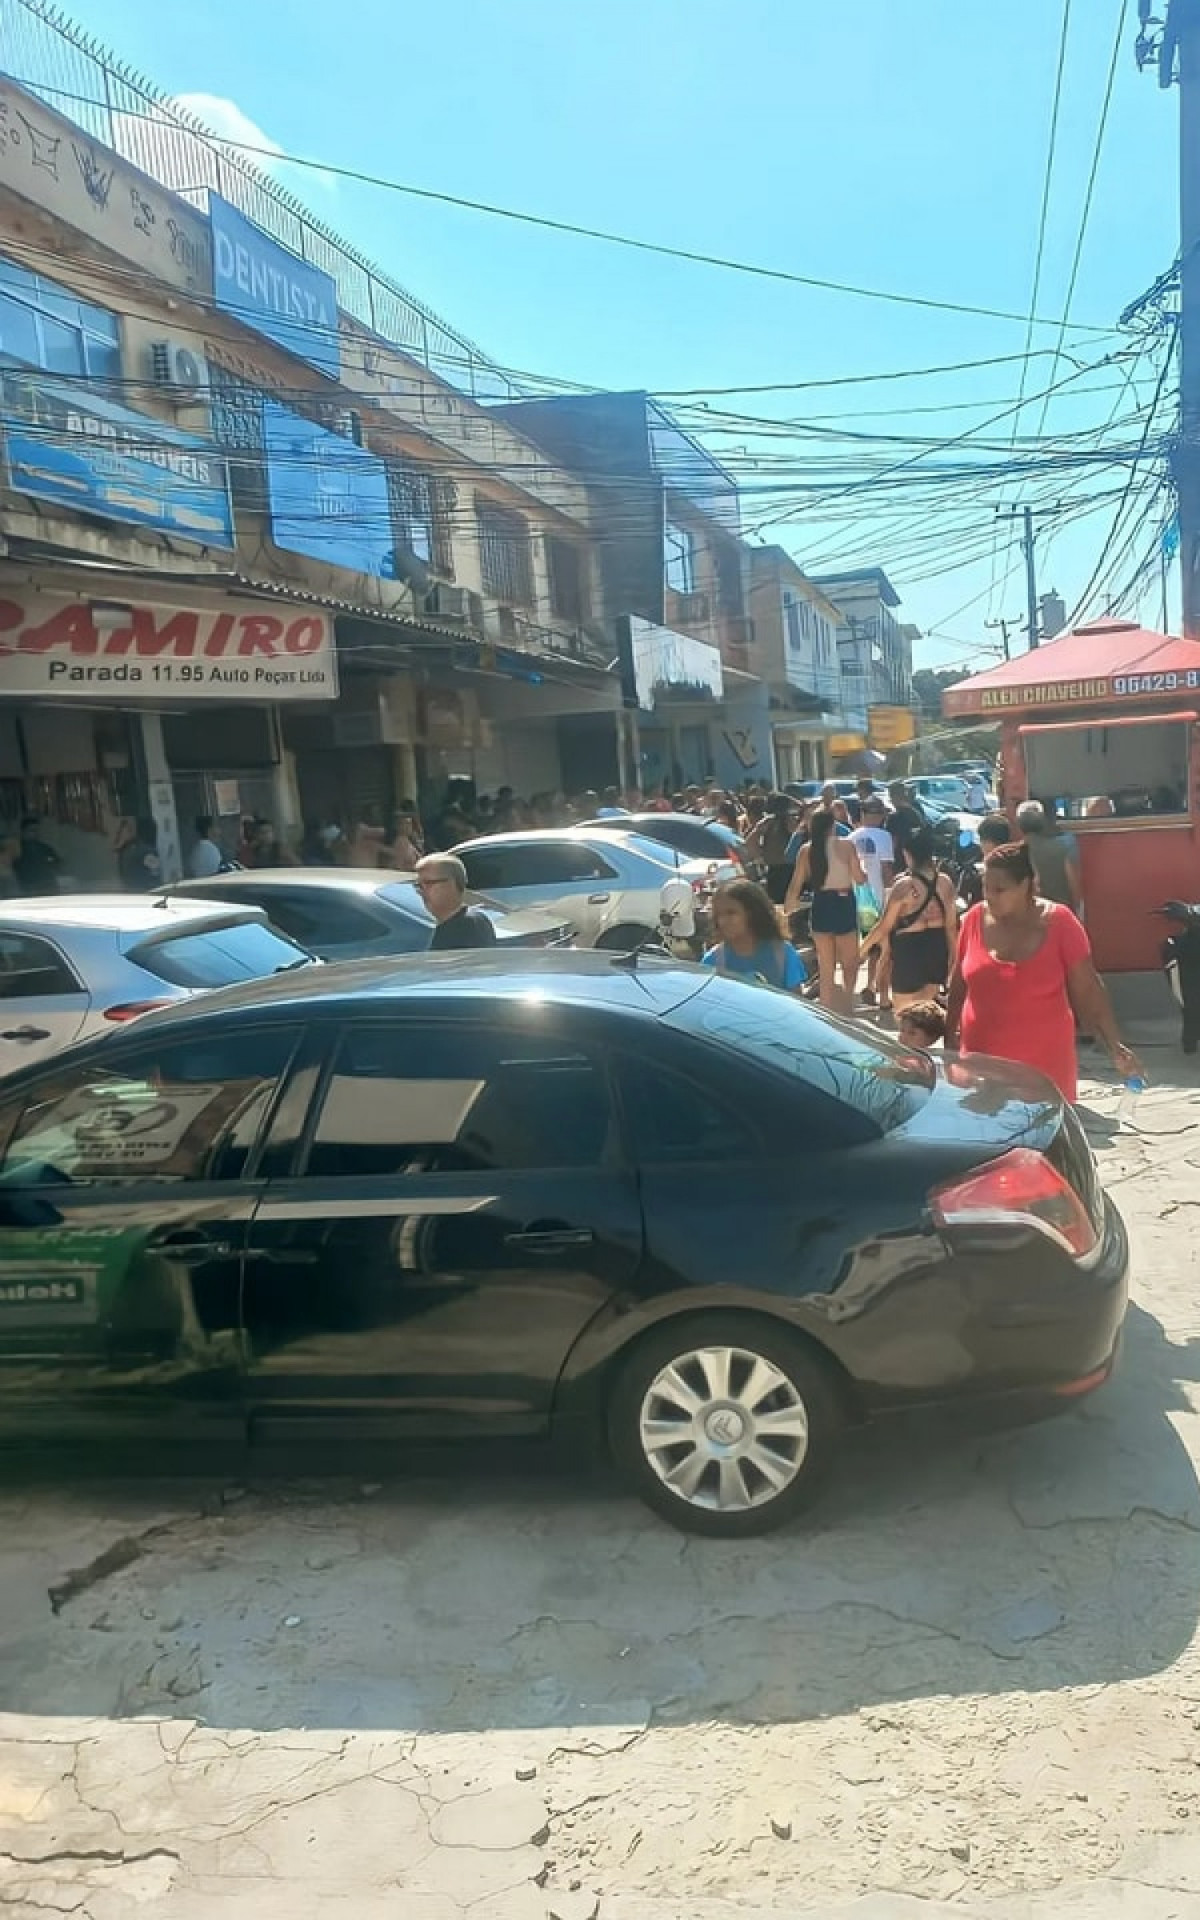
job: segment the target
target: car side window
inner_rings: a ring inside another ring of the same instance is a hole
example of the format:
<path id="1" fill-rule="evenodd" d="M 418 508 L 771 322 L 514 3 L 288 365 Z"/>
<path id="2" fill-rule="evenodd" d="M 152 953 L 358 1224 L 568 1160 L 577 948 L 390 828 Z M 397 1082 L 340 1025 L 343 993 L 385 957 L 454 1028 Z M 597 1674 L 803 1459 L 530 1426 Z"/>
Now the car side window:
<path id="1" fill-rule="evenodd" d="M 57 949 L 49 942 L 34 936 L 10 932 L 0 932 L 0 1000 L 16 1000 L 66 994 L 82 994 L 85 990 Z"/>
<path id="2" fill-rule="evenodd" d="M 5 1142 L 0 1171 L 0 1189 L 228 1180 L 240 1177 L 261 1130 L 270 1102 L 295 1046 L 298 1030 L 272 1028 L 232 1032 L 220 1038 L 195 1037 L 94 1054 L 86 1062 L 41 1074 L 0 1110 L 0 1141 Z"/>
<path id="3" fill-rule="evenodd" d="M 756 1159 L 763 1149 L 763 1142 L 753 1122 L 728 1102 L 688 1076 L 624 1055 L 617 1064 L 625 1118 L 636 1163 L 645 1165 Z"/>
<path id="4" fill-rule="evenodd" d="M 547 842 L 535 845 L 512 844 L 501 847 L 463 850 L 462 855 L 471 888 L 485 893 L 520 886 L 551 886 L 586 880 L 610 880 L 616 877 L 615 869 L 588 846 L 570 842 Z"/>
<path id="5" fill-rule="evenodd" d="M 617 1133 L 606 1071 L 598 1058 L 566 1041 L 478 1027 L 425 1026 L 410 1028 L 364 1024 L 342 1034 L 317 1117 L 305 1169 L 309 1177 L 348 1178 L 426 1173 L 585 1168 L 608 1164 L 616 1151 Z"/>
<path id="6" fill-rule="evenodd" d="M 586 845 L 573 844 L 554 849 L 555 853 L 565 856 L 563 862 L 565 870 L 563 877 L 573 880 L 611 881 L 617 877 L 617 871 L 598 852 Z"/>
<path id="7" fill-rule="evenodd" d="M 525 877 L 521 870 L 519 856 L 521 849 L 496 847 L 476 849 L 465 848 L 459 851 L 472 889 L 483 891 L 501 889 L 524 883 Z"/>

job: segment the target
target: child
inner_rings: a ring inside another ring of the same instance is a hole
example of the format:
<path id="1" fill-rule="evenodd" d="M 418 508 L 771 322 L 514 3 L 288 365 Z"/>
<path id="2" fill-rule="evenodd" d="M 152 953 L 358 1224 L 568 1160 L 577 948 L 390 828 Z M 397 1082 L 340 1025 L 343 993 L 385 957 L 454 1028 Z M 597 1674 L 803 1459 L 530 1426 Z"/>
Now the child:
<path id="1" fill-rule="evenodd" d="M 900 1015 L 898 1021 L 898 1037 L 904 1045 L 919 1049 L 930 1049 L 939 1043 L 944 1036 L 946 1023 L 944 1011 L 936 1001 L 926 1000 L 912 1003 Z"/>

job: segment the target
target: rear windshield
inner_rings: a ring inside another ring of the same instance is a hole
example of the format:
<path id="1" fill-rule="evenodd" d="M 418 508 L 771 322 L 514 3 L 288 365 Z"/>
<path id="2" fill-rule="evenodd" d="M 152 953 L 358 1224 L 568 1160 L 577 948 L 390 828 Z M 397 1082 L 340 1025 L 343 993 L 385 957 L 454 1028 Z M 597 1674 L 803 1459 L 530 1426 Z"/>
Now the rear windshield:
<path id="1" fill-rule="evenodd" d="M 215 988 L 269 975 L 312 961 L 307 951 L 272 927 L 254 920 L 208 929 L 194 929 L 133 947 L 127 956 L 146 971 L 171 984 L 186 988 Z"/>
<path id="2" fill-rule="evenodd" d="M 413 881 L 397 881 L 383 884 L 378 889 L 379 896 L 414 919 L 431 929 L 434 923 L 432 915 L 426 906 Z"/>
<path id="3" fill-rule="evenodd" d="M 435 923 L 413 881 L 387 882 L 378 889 L 380 896 L 404 912 L 419 920 L 426 929 L 431 929 Z M 481 907 L 495 913 L 504 912 L 503 906 L 489 896 L 474 889 L 468 889 L 465 896 L 468 905 Z"/>
<path id="4" fill-rule="evenodd" d="M 920 1110 L 937 1081 L 931 1060 L 863 1023 L 841 1020 L 775 990 L 743 982 L 717 979 L 669 1014 L 668 1023 L 703 1039 L 752 1058 L 771 1069 L 798 1080 L 856 1110 L 885 1133 L 905 1124 Z"/>

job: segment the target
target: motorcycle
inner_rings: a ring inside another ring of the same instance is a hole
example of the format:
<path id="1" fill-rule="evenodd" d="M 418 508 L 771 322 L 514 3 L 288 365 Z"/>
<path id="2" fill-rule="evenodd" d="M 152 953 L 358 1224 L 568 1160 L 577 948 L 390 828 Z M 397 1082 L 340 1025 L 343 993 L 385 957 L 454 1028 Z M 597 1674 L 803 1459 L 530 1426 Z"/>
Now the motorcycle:
<path id="1" fill-rule="evenodd" d="M 1182 1023 L 1182 1049 L 1185 1055 L 1195 1054 L 1200 1048 L 1200 904 L 1189 904 L 1171 900 L 1156 911 L 1160 917 L 1177 924 L 1177 929 L 1167 936 L 1161 950 L 1164 970 L 1174 998 L 1181 1009 Z"/>

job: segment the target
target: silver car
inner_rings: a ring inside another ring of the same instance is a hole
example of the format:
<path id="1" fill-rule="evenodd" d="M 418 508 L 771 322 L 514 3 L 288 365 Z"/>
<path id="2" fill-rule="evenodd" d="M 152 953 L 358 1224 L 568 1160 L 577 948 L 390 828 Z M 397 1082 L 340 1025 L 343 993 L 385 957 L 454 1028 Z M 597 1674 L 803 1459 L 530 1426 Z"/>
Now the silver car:
<path id="1" fill-rule="evenodd" d="M 373 869 L 250 869 L 178 883 L 162 890 L 173 899 L 189 898 L 213 902 L 218 900 L 261 908 L 274 926 L 285 931 L 315 955 L 330 961 L 427 952 L 436 923 L 417 890 L 413 876 Z M 494 923 L 500 949 L 559 947 L 572 944 L 572 931 L 563 916 L 531 908 L 511 913 L 496 902 L 471 893 L 468 903 L 481 909 Z"/>
<path id="2" fill-rule="evenodd" d="M 0 1075 L 171 1002 L 196 993 L 316 963 L 309 952 L 268 925 L 265 913 L 253 908 L 132 896 L 76 895 L 8 902 L 0 908 Z"/>
<path id="3" fill-rule="evenodd" d="M 570 922 L 581 946 L 627 951 L 658 935 L 663 905 L 662 888 L 674 878 L 682 878 L 699 893 L 724 880 L 744 877 L 740 865 L 687 858 L 666 845 L 631 833 L 574 828 L 510 833 L 467 841 L 453 849 L 466 868 L 470 885 L 513 909 L 542 904 Z"/>

